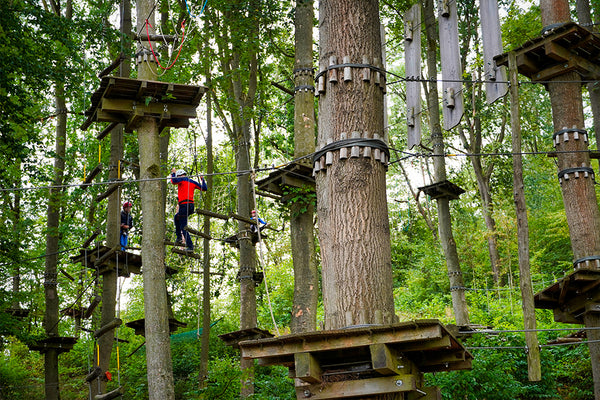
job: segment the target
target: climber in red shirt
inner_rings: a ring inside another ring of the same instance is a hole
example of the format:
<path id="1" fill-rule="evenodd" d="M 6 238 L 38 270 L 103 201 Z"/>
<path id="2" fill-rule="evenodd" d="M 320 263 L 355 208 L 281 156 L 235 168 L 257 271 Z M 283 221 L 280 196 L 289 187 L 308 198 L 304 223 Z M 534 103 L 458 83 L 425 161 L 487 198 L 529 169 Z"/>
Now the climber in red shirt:
<path id="1" fill-rule="evenodd" d="M 184 229 L 187 225 L 189 215 L 194 213 L 194 191 L 197 189 L 203 191 L 207 191 L 207 185 L 203 177 L 201 177 L 201 184 L 189 178 L 184 170 L 177 170 L 173 167 L 170 182 L 178 186 L 178 210 L 174 217 L 174 221 L 176 232 L 176 245 L 184 245 L 184 238 L 187 251 L 193 251 L 193 242 L 188 232 Z"/>

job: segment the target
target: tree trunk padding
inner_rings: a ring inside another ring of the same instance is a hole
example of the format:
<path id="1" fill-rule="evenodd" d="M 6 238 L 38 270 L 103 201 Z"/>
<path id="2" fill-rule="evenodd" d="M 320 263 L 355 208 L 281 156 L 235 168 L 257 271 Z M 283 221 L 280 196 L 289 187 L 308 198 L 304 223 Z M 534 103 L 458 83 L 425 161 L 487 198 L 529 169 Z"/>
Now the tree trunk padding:
<path id="1" fill-rule="evenodd" d="M 123 387 L 120 386 L 120 387 L 110 392 L 103 394 L 101 394 L 94 396 L 94 400 L 109 400 L 123 395 L 125 391 Z"/>
<path id="2" fill-rule="evenodd" d="M 114 320 L 103 326 L 94 332 L 94 338 L 98 339 L 100 337 L 107 333 L 113 329 L 122 325 L 122 320 L 118 318 L 115 318 Z"/>

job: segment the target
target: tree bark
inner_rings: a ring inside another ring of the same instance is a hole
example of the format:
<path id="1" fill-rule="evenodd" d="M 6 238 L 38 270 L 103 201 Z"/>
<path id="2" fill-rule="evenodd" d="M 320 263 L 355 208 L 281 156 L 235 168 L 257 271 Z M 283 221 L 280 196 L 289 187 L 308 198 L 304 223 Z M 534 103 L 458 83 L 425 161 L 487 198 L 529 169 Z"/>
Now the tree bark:
<path id="1" fill-rule="evenodd" d="M 570 235 L 574 259 L 577 260 L 584 257 L 600 255 L 600 215 L 594 185 L 593 176 L 581 179 L 562 179 L 561 188 Z M 550 95 L 555 133 L 564 128 L 584 129 L 584 120 L 580 77 L 574 72 L 569 72 L 552 79 L 547 85 L 547 89 Z M 587 142 L 581 139 L 565 141 L 559 137 L 555 143 L 559 172 L 571 168 L 590 167 L 590 160 Z M 540 5 L 543 26 L 548 26 L 557 23 L 570 21 L 569 6 L 567 0 L 541 0 Z M 600 343 L 591 342 L 587 344 L 590 350 L 595 399 L 600 400 Z M 583 317 L 586 327 L 600 327 L 600 318 L 591 312 L 586 312 Z M 594 330 L 590 330 L 587 338 L 597 337 Z"/>
<path id="2" fill-rule="evenodd" d="M 441 128 L 438 105 L 438 92 L 435 80 L 437 72 L 436 62 L 437 44 L 435 25 L 434 6 L 432 0 L 426 0 L 423 4 L 423 19 L 426 23 L 427 51 L 427 65 L 428 73 L 431 79 L 427 99 L 428 108 L 430 111 L 429 120 L 434 152 L 434 174 L 437 182 L 446 180 L 446 175 L 443 138 Z M 438 212 L 438 228 L 440 240 L 445 256 L 449 278 L 451 294 L 456 323 L 459 326 L 469 325 L 469 319 L 463 278 L 455 242 L 452 231 L 452 225 L 448 198 L 436 199 Z"/>
<path id="3" fill-rule="evenodd" d="M 48 201 L 47 216 L 46 249 L 44 283 L 46 307 L 44 321 L 44 326 L 47 337 L 59 336 L 59 300 L 57 286 L 57 266 L 60 235 L 59 230 L 61 204 L 64 190 L 60 187 L 63 183 L 65 164 L 67 134 L 67 119 L 64 83 L 55 82 L 55 100 L 57 119 L 55 145 L 54 171 L 53 186 L 50 190 Z M 45 374 L 45 392 L 46 400 L 56 400 L 60 398 L 58 365 L 58 351 L 50 348 L 45 354 L 44 360 Z"/>
<path id="4" fill-rule="evenodd" d="M 522 142 L 520 120 L 520 112 L 518 90 L 518 75 L 515 55 L 513 51 L 509 56 L 510 91 L 511 105 L 512 146 L 513 158 L 513 193 L 516 213 L 518 233 L 518 244 L 520 279 L 519 278 L 522 300 L 522 306 L 524 323 L 525 333 L 525 337 L 527 345 L 528 375 L 530 381 L 541 381 L 541 366 L 539 346 L 536 329 L 537 328 L 530 269 L 529 236 L 527 212 L 523 178 L 522 147 Z"/>
<path id="5" fill-rule="evenodd" d="M 335 329 L 350 325 L 376 323 L 391 323 L 394 318 L 392 287 L 390 232 L 386 197 L 385 166 L 378 160 L 362 156 L 340 160 L 338 151 L 334 151 L 331 165 L 316 175 L 317 191 L 317 205 L 322 262 L 323 299 L 325 314 L 325 329 Z M 372 78 L 368 83 L 362 80 L 362 69 L 351 68 L 352 81 L 346 81 L 341 69 L 336 70 L 340 80 L 331 82 L 325 73 L 326 90 L 320 97 L 318 138 L 319 146 L 340 140 L 343 133 L 359 132 L 361 137 L 373 138 L 375 134 L 384 137 L 383 116 L 383 90 Z M 320 3 L 320 70 L 330 65 L 331 57 L 337 57 L 332 63 L 342 63 L 346 56 L 352 63 L 361 63 L 365 57 L 372 64 L 382 57 L 378 1 L 335 0 Z"/>
<path id="6" fill-rule="evenodd" d="M 169 310 L 165 277 L 165 253 L 164 249 L 165 225 L 165 206 L 162 193 L 160 154 L 160 143 L 157 122 L 154 118 L 143 118 L 138 129 L 138 139 L 140 159 L 140 175 L 141 209 L 143 217 L 142 236 L 143 282 L 144 289 L 146 354 L 149 400 L 174 400 L 174 382 L 173 378 L 168 318 Z M 147 0 L 143 0 L 137 3 L 137 31 L 143 30 L 147 19 L 154 26 L 152 4 Z M 156 76 L 146 63 L 142 62 L 138 67 L 138 79 L 156 80 Z"/>
<path id="7" fill-rule="evenodd" d="M 316 314 L 319 294 L 318 273 L 315 257 L 314 229 L 313 224 L 314 206 L 305 192 L 302 199 L 291 204 L 290 208 L 291 240 L 292 255 L 294 268 L 294 303 L 292 312 L 291 329 L 292 333 L 316 331 Z M 295 16 L 295 84 L 296 88 L 313 86 L 313 90 L 306 90 L 300 89 L 295 91 L 295 103 L 294 138 L 295 146 L 294 157 L 298 158 L 313 153 L 315 149 L 314 89 L 312 51 L 313 35 L 312 35 L 314 12 L 312 0 L 297 0 Z"/>

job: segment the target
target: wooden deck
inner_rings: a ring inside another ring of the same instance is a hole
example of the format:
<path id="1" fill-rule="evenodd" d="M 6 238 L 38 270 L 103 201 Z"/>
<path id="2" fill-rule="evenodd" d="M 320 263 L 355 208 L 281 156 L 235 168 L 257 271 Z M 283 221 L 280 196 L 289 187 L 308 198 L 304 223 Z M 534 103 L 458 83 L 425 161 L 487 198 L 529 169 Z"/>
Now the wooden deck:
<path id="1" fill-rule="evenodd" d="M 98 273 L 101 275 L 110 271 L 116 271 L 118 268 L 118 275 L 124 277 L 129 277 L 131 273 L 136 274 L 141 274 L 142 260 L 141 255 L 125 251 L 117 250 L 103 245 L 99 245 L 92 249 L 80 249 L 79 255 L 70 258 L 75 263 L 80 263 L 88 268 L 95 270 L 98 269 Z"/>
<path id="2" fill-rule="evenodd" d="M 519 48 L 515 49 L 518 71 L 534 81 L 546 81 L 574 70 L 585 80 L 595 80 L 600 78 L 600 38 L 589 30 L 573 22 L 569 22 L 557 27 L 543 35 L 528 42 Z M 494 58 L 499 66 L 508 66 L 508 52 Z"/>
<path id="3" fill-rule="evenodd" d="M 159 121 L 159 130 L 165 127 L 173 127 L 184 128 L 189 127 L 189 118 L 196 118 L 196 110 L 204 93 L 208 91 L 206 87 L 117 77 L 107 76 L 102 78 L 99 88 L 92 94 L 90 107 L 85 113 L 87 119 L 81 126 L 81 130 L 87 130 L 93 122 L 124 123 L 126 132 L 132 132 L 142 118 L 150 117 L 155 118 Z"/>
<path id="4" fill-rule="evenodd" d="M 435 372 L 470 369 L 473 357 L 453 335 L 437 320 L 418 320 L 389 325 L 368 325 L 335 330 L 310 332 L 256 340 L 241 341 L 239 344 L 243 358 L 258 359 L 260 365 L 282 365 L 290 368 L 290 375 L 296 378 L 297 398 L 326 399 L 342 398 L 389 393 L 407 393 L 409 397 L 418 396 L 423 399 L 437 399 L 439 395 L 438 389 L 422 387 L 422 372 Z"/>
<path id="5" fill-rule="evenodd" d="M 535 294 L 534 299 L 535 308 L 542 309 L 553 309 L 555 321 L 559 322 L 579 324 L 583 324 L 583 315 L 587 312 L 600 312 L 600 270 L 580 268 L 571 273 L 552 285 Z"/>

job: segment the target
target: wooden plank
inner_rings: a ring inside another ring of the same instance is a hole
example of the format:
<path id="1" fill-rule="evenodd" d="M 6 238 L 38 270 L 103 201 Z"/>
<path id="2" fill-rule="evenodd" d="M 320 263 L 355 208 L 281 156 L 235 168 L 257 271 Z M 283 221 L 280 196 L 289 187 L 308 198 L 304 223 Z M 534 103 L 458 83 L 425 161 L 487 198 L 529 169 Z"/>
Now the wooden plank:
<path id="1" fill-rule="evenodd" d="M 309 383 L 319 383 L 323 381 L 321 377 L 322 371 L 318 361 L 311 353 L 296 353 L 294 356 L 296 375 L 297 378 Z"/>
<path id="2" fill-rule="evenodd" d="M 98 195 L 95 199 L 96 202 L 99 202 L 104 199 L 111 195 L 114 192 L 122 185 L 122 181 L 118 181 L 109 185 L 109 186 L 106 191 Z"/>
<path id="3" fill-rule="evenodd" d="M 200 209 L 196 209 L 195 212 L 202 215 L 217 218 L 222 219 L 226 221 L 230 218 L 228 217 L 230 216 L 222 214 L 214 212 L 208 210 Z"/>
<path id="4" fill-rule="evenodd" d="M 98 339 L 99 338 L 110 331 L 118 327 L 122 324 L 122 320 L 118 318 L 115 318 L 110 322 L 100 328 L 94 332 L 94 338 Z"/>
<path id="5" fill-rule="evenodd" d="M 296 387 L 297 398 L 309 398 L 313 400 L 338 399 L 351 397 L 368 396 L 392 393 L 398 393 L 416 391 L 418 378 L 414 375 L 395 375 L 395 376 L 356 380 L 352 380 L 312 384 L 305 386 Z"/>
<path id="6" fill-rule="evenodd" d="M 192 228 L 188 226 L 187 226 L 183 229 L 190 233 L 194 235 L 202 237 L 204 239 L 212 240 L 211 239 L 213 238 L 211 236 L 207 235 L 202 232 Z"/>
<path id="7" fill-rule="evenodd" d="M 139 110 L 143 112 L 147 115 L 151 115 L 162 116 L 165 111 L 165 105 L 167 108 L 167 112 L 170 114 L 171 118 L 196 118 L 196 106 L 190 105 L 170 103 L 151 102 L 147 105 L 143 103 L 139 103 L 133 100 L 121 99 L 109 99 L 103 98 L 100 107 L 101 111 L 109 113 L 131 113 L 135 110 Z"/>
<path id="8" fill-rule="evenodd" d="M 442 73 L 442 89 L 443 99 L 442 103 L 443 115 L 443 126 L 445 130 L 449 130 L 459 124 L 464 112 L 462 86 L 462 70 L 460 58 L 458 30 L 457 5 L 456 1 L 448 1 L 448 13 L 446 17 L 440 6 L 439 25 L 439 31 L 440 49 Z"/>
<path id="9" fill-rule="evenodd" d="M 258 358 L 274 356 L 292 355 L 296 353 L 346 349 L 353 347 L 369 346 L 378 343 L 394 344 L 407 343 L 418 343 L 443 338 L 441 325 L 430 325 L 428 326 L 418 326 L 414 328 L 380 331 L 373 330 L 369 331 L 353 332 L 351 329 L 347 330 L 347 337 L 338 334 L 332 335 L 317 335 L 313 337 L 305 335 L 303 339 L 294 340 L 289 342 L 283 341 L 281 337 L 273 339 L 265 339 L 258 341 L 248 341 L 241 343 L 242 358 Z"/>
<path id="10" fill-rule="evenodd" d="M 590 78 L 597 79 L 600 75 L 600 67 L 594 63 L 589 61 L 584 58 L 572 53 L 572 52 L 565 48 L 553 42 L 548 42 L 545 46 L 545 51 L 547 55 L 561 62 L 567 61 L 571 62 L 576 65 L 580 66 L 583 71 L 587 71 L 589 73 L 588 77 Z"/>
<path id="11" fill-rule="evenodd" d="M 374 370 L 383 375 L 394 375 L 399 373 L 399 365 L 394 351 L 386 344 L 382 343 L 378 343 L 369 346 L 371 357 L 372 366 Z"/>
<path id="12" fill-rule="evenodd" d="M 421 9 L 419 4 L 415 4 L 404 16 L 405 32 L 405 68 L 407 78 L 421 78 Z M 421 143 L 421 82 L 418 80 L 406 80 L 406 109 L 408 144 L 409 150 Z M 410 33 L 410 41 L 408 38 Z"/>
<path id="13" fill-rule="evenodd" d="M 494 57 L 502 53 L 502 42 L 497 0 L 480 0 L 480 6 L 481 28 L 483 43 L 484 65 L 484 78 L 486 81 L 486 100 L 489 105 L 505 95 L 508 91 L 506 68 L 502 66 L 497 66 Z"/>

